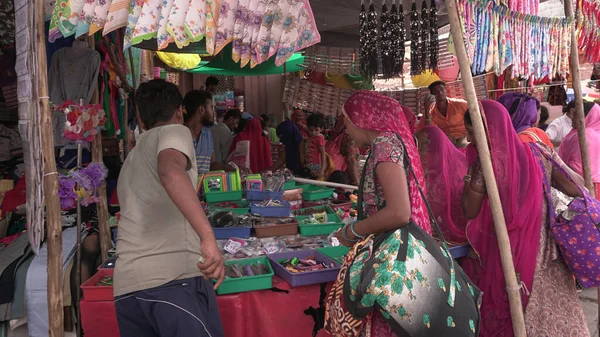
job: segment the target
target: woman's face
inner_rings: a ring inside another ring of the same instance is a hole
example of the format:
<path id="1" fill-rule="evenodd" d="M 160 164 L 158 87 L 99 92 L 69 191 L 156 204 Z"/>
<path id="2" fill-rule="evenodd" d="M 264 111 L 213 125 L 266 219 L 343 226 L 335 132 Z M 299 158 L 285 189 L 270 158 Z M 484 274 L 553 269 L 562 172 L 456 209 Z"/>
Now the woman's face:
<path id="1" fill-rule="evenodd" d="M 370 146 L 370 145 L 366 131 L 358 127 L 347 117 L 343 119 L 347 134 L 350 136 L 357 146 L 362 148 Z"/>
<path id="2" fill-rule="evenodd" d="M 471 124 L 465 123 L 465 127 L 467 131 L 467 142 L 471 143 L 474 145 L 476 145 L 474 134 L 473 127 Z"/>

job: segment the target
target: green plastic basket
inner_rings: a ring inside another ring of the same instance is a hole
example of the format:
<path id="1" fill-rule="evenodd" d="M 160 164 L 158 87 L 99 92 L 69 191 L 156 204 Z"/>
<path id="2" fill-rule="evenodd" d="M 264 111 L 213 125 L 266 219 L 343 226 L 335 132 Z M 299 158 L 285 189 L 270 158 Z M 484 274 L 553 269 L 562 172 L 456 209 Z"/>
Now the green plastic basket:
<path id="1" fill-rule="evenodd" d="M 292 180 L 289 180 L 284 183 L 284 190 L 291 190 L 297 188 L 296 185 L 296 181 Z"/>
<path id="2" fill-rule="evenodd" d="M 267 266 L 268 274 L 253 276 L 249 276 L 238 278 L 231 278 L 225 279 L 216 292 L 219 295 L 252 291 L 272 288 L 272 282 L 274 273 L 269 261 L 266 257 L 258 257 L 256 258 L 228 261 L 224 264 L 229 265 L 237 264 L 240 265 L 247 265 L 256 264 L 259 262 Z"/>
<path id="3" fill-rule="evenodd" d="M 213 203 L 231 201 L 238 201 L 242 200 L 242 196 L 243 192 L 241 191 L 228 191 L 226 192 L 205 192 L 205 198 L 206 202 Z"/>
<path id="4" fill-rule="evenodd" d="M 311 185 L 301 185 L 296 188 L 303 188 L 303 200 L 308 201 L 312 201 L 331 198 L 335 189 L 333 188 L 329 188 L 321 186 Z"/>
<path id="5" fill-rule="evenodd" d="M 316 250 L 328 257 L 341 264 L 343 264 L 345 256 L 349 253 L 349 247 L 341 246 L 337 246 L 335 247 L 327 247 L 317 248 Z"/>
<path id="6" fill-rule="evenodd" d="M 344 225 L 342 220 L 335 214 L 331 212 L 327 212 L 328 219 L 333 218 L 335 222 L 330 224 L 299 224 L 299 230 L 301 235 L 306 236 L 311 236 L 328 235 L 335 231 L 339 229 Z M 304 220 L 308 218 L 308 216 L 296 216 L 295 218 L 299 223 Z"/>

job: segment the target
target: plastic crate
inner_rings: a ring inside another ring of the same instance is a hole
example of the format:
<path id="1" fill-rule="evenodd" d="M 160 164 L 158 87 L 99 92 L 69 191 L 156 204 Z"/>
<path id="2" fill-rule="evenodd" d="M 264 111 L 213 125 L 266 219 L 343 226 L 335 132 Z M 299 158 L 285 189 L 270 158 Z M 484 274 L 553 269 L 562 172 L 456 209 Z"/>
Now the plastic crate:
<path id="1" fill-rule="evenodd" d="M 306 250 L 304 251 L 295 251 L 273 254 L 268 256 L 276 276 L 277 275 L 294 287 L 314 284 L 325 283 L 335 281 L 340 269 L 340 264 L 315 250 Z M 329 264 L 333 262 L 336 268 L 324 269 L 324 270 L 296 273 L 292 273 L 286 270 L 285 267 L 278 262 L 283 259 L 290 259 L 295 257 L 302 258 L 306 258 L 314 256 L 317 262 L 321 263 L 323 262 Z"/>
<path id="2" fill-rule="evenodd" d="M 112 286 L 97 286 L 98 282 L 105 276 L 113 276 L 113 269 L 101 269 L 93 276 L 80 286 L 83 292 L 83 300 L 88 302 L 109 301 L 114 301 L 113 288 Z"/>
<path id="3" fill-rule="evenodd" d="M 233 238 L 249 238 L 251 235 L 251 231 L 252 227 L 225 227 L 221 228 L 213 228 L 214 236 L 215 234 L 215 239 L 219 240 L 223 240 Z"/>
<path id="4" fill-rule="evenodd" d="M 84 300 L 80 301 L 81 321 L 82 328 L 86 337 L 116 337 L 120 336 L 117 320 L 116 311 L 114 300 L 109 301 L 89 302 Z"/>
<path id="5" fill-rule="evenodd" d="M 277 224 L 266 226 L 254 226 L 255 236 L 258 238 L 262 238 L 279 236 L 290 235 L 294 235 L 298 234 L 298 221 L 294 221 L 290 223 Z M 274 222 L 282 218 L 276 218 L 271 220 L 275 221 Z M 270 221 L 271 219 L 267 218 L 262 221 Z"/>
<path id="6" fill-rule="evenodd" d="M 345 257 L 349 252 L 350 248 L 349 247 L 341 246 L 332 247 L 334 246 L 330 247 L 326 247 L 318 248 L 316 250 L 326 256 L 330 258 L 336 262 L 340 264 L 343 264 Z"/>
<path id="7" fill-rule="evenodd" d="M 335 189 L 321 186 L 311 185 L 296 186 L 303 189 L 303 199 L 306 201 L 312 201 L 331 198 Z"/>
<path id="8" fill-rule="evenodd" d="M 264 217 L 289 217 L 290 215 L 291 206 L 289 202 L 283 200 L 281 203 L 282 206 L 257 206 L 257 204 L 251 204 L 250 209 L 252 214 L 257 214 Z"/>
<path id="9" fill-rule="evenodd" d="M 330 206 L 332 210 L 337 211 L 338 209 L 342 209 L 345 211 L 349 211 L 354 205 L 354 203 L 352 202 L 343 202 L 341 203 L 330 203 L 329 206 Z"/>
<path id="10" fill-rule="evenodd" d="M 242 200 L 243 195 L 242 191 L 229 191 L 225 192 L 205 192 L 205 200 L 210 203 L 222 202 L 231 201 L 238 201 Z"/>
<path id="11" fill-rule="evenodd" d="M 108 259 L 98 267 L 98 270 L 105 269 L 115 269 L 116 257 L 114 257 Z"/>
<path id="12" fill-rule="evenodd" d="M 249 201 L 259 201 L 259 202 L 267 199 L 282 200 L 284 191 L 255 191 L 251 190 L 246 192 L 246 199 Z"/>
<path id="13" fill-rule="evenodd" d="M 299 224 L 299 230 L 301 235 L 307 236 L 311 236 L 328 235 L 339 229 L 343 227 L 344 223 L 337 215 L 331 212 L 327 212 L 328 221 L 333 221 L 329 219 L 333 219 L 334 223 L 324 224 L 301 224 L 300 222 L 308 218 L 308 216 L 297 216 L 295 217 Z"/>
<path id="14" fill-rule="evenodd" d="M 296 189 L 296 181 L 292 180 L 289 180 L 284 183 L 284 190 L 289 190 Z"/>
<path id="15" fill-rule="evenodd" d="M 256 264 L 260 262 L 267 266 L 268 274 L 253 276 L 247 276 L 239 278 L 231 278 L 225 279 L 216 292 L 220 295 L 252 291 L 272 288 L 272 283 L 274 272 L 271 265 L 266 257 L 260 257 L 256 258 L 246 259 L 229 261 L 224 264 L 229 265 L 234 265 L 232 264 L 245 265 Z"/>

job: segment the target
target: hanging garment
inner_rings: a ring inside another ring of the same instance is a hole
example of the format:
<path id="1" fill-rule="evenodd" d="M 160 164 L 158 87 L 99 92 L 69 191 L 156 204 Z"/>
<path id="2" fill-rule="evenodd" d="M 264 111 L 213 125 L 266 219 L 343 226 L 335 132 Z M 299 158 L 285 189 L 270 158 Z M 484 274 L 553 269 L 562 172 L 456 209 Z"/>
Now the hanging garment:
<path id="1" fill-rule="evenodd" d="M 158 24 L 157 39 L 158 50 L 165 49 L 170 43 L 174 42 L 174 40 L 167 30 L 167 24 L 169 17 L 171 11 L 173 6 L 174 0 L 165 0 L 161 9 L 160 15 L 160 19 Z"/>
<path id="2" fill-rule="evenodd" d="M 140 16 L 142 8 L 143 3 L 136 0 L 131 0 L 129 7 L 127 22 L 124 39 L 124 49 L 130 48 L 132 46 L 132 42 L 136 26 Z"/>
<path id="3" fill-rule="evenodd" d="M 309 47 L 320 42 L 321 38 L 317 28 L 315 19 L 314 17 L 308 0 L 302 0 L 302 7 L 299 9 L 297 19 L 294 19 L 292 15 L 290 15 L 286 21 L 284 21 L 283 32 L 279 44 L 279 49 L 276 53 L 275 65 L 279 66 L 283 65 L 292 55 L 293 53 Z M 289 13 L 293 15 L 295 9 L 292 9 Z"/>
<path id="4" fill-rule="evenodd" d="M 216 37 L 214 54 L 218 54 L 223 48 L 233 40 L 233 31 L 235 26 L 236 16 L 239 0 L 232 0 L 230 1 L 223 1 L 220 8 L 219 12 L 219 16 L 217 22 L 217 28 L 218 26 Z M 265 16 L 269 15 L 265 13 Z"/>
<path id="5" fill-rule="evenodd" d="M 245 29 L 251 24 L 250 18 L 252 11 L 250 5 L 251 0 L 239 0 L 237 9 L 235 12 L 235 21 L 232 32 L 232 37 L 231 41 L 232 45 L 232 60 L 236 63 L 240 62 L 243 51 L 243 38 L 245 33 Z"/>
<path id="6" fill-rule="evenodd" d="M 50 27 L 49 31 L 48 40 L 49 42 L 53 42 L 57 39 L 63 36 L 59 28 L 58 24 L 60 19 L 63 15 L 63 11 L 68 5 L 68 0 L 57 0 L 52 12 L 50 23 Z"/>
<path id="7" fill-rule="evenodd" d="M 169 17 L 167 23 L 167 31 L 172 37 L 178 48 L 182 48 L 189 45 L 191 41 L 191 37 L 186 34 L 185 27 L 185 21 L 186 15 L 188 11 L 190 2 L 189 0 L 174 0 Z"/>
<path id="8" fill-rule="evenodd" d="M 146 0 L 143 5 L 137 23 L 136 23 L 131 42 L 134 45 L 146 40 L 148 40 L 156 37 L 159 29 L 159 22 L 161 19 L 162 9 L 167 6 L 161 7 L 163 0 Z"/>
<path id="9" fill-rule="evenodd" d="M 94 10 L 94 14 L 90 23 L 90 27 L 89 34 L 90 36 L 103 29 L 107 18 L 109 9 L 111 4 L 111 0 L 97 0 L 97 4 Z"/>
<path id="10" fill-rule="evenodd" d="M 211 55 L 215 55 L 215 48 L 217 33 L 217 23 L 219 19 L 220 14 L 221 0 L 206 0 L 206 45 L 207 53 Z"/>
<path id="11" fill-rule="evenodd" d="M 127 21 L 129 10 L 130 0 L 113 0 L 110 5 L 108 13 L 106 22 L 104 26 L 103 35 L 105 35 L 120 28 L 127 26 Z"/>
<path id="12" fill-rule="evenodd" d="M 184 22 L 186 33 L 190 38 L 192 42 L 196 42 L 200 41 L 205 37 L 206 21 L 206 10 L 207 8 L 205 0 L 196 0 L 194 1 L 190 1 L 189 7 Z"/>
<path id="13" fill-rule="evenodd" d="M 87 0 L 83 7 L 77 26 L 76 31 L 76 37 L 79 37 L 89 32 L 92 19 L 94 15 L 94 11 L 97 4 L 97 0 Z"/>

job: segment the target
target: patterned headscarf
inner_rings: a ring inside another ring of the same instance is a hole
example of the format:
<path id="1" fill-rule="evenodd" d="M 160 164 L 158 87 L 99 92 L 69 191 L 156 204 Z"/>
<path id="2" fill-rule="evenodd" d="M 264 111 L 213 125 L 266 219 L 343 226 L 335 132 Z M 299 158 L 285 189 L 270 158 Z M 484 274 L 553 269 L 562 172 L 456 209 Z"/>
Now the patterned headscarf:
<path id="1" fill-rule="evenodd" d="M 376 131 L 384 133 L 392 133 L 398 135 L 403 141 L 414 172 L 424 193 L 426 193 L 424 176 L 420 159 L 412 133 L 409 127 L 403 110 L 400 104 L 392 98 L 373 91 L 358 91 L 351 96 L 344 105 L 344 109 L 350 120 L 358 127 L 363 129 Z M 410 196 L 412 209 L 411 220 L 412 220 L 431 234 L 431 226 L 424 200 L 420 193 L 413 176 L 411 174 L 408 178 L 410 182 Z"/>
<path id="2" fill-rule="evenodd" d="M 498 102 L 502 104 L 506 109 L 508 111 L 512 121 L 512 124 L 517 133 L 519 133 L 527 129 L 532 127 L 536 124 L 538 117 L 538 113 L 539 101 L 530 95 L 518 93 L 508 93 L 498 97 Z"/>

